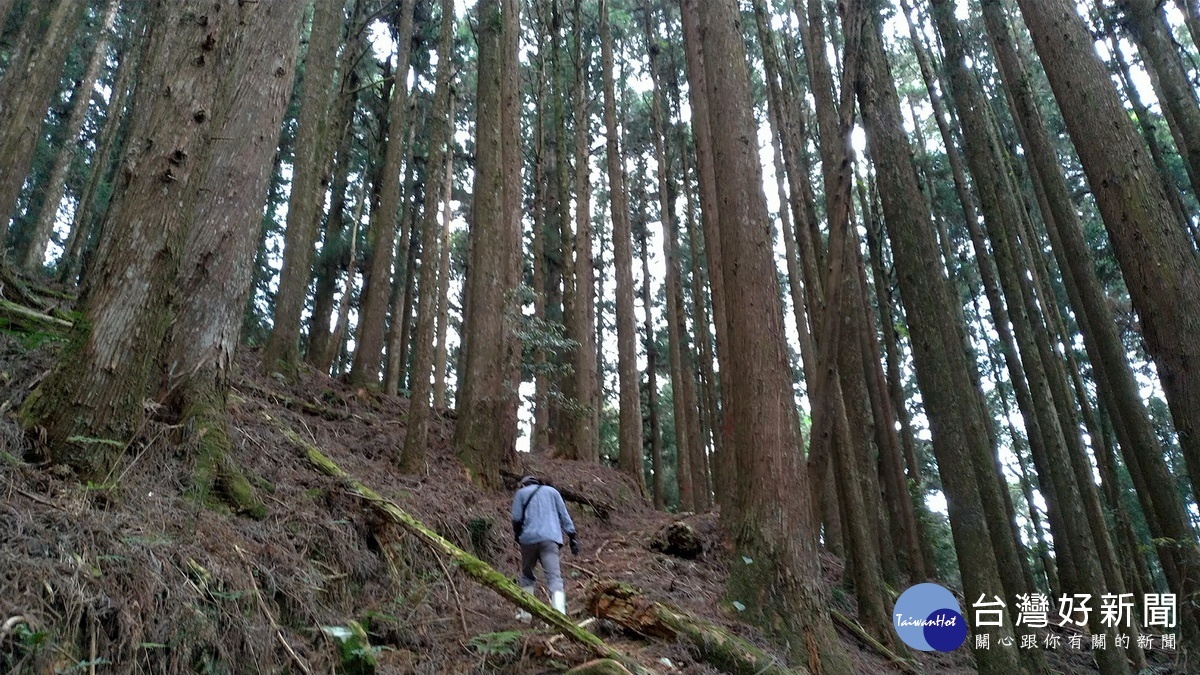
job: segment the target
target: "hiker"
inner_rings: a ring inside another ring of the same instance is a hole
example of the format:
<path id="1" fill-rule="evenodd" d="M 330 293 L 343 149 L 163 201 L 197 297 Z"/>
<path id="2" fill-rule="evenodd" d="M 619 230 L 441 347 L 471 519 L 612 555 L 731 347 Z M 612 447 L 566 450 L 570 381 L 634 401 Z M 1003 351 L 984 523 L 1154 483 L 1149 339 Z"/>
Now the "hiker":
<path id="1" fill-rule="evenodd" d="M 518 489 L 514 496 L 511 512 L 514 537 L 521 550 L 521 574 L 519 581 L 521 588 L 532 595 L 536 594 L 535 566 L 540 560 L 551 595 L 553 607 L 561 613 L 566 614 L 566 600 L 563 581 L 560 569 L 560 550 L 563 545 L 562 533 L 566 530 L 572 554 L 578 555 L 579 547 L 574 524 L 566 509 L 562 496 L 554 487 L 544 484 L 533 476 L 525 476 L 520 480 Z M 533 617 L 522 609 L 517 615 L 518 620 L 529 621 Z"/>

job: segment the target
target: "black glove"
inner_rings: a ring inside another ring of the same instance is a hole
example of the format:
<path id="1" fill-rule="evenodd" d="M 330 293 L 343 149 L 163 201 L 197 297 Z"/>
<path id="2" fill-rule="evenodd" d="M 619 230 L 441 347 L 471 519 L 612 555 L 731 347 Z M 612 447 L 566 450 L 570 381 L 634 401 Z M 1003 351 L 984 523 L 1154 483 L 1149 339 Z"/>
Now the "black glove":
<path id="1" fill-rule="evenodd" d="M 518 544 L 523 528 L 523 521 L 512 520 L 512 526 L 514 535 L 514 539 Z"/>
<path id="2" fill-rule="evenodd" d="M 575 533 L 569 534 L 569 539 L 570 549 L 573 555 L 578 555 L 580 550 L 579 543 Z"/>

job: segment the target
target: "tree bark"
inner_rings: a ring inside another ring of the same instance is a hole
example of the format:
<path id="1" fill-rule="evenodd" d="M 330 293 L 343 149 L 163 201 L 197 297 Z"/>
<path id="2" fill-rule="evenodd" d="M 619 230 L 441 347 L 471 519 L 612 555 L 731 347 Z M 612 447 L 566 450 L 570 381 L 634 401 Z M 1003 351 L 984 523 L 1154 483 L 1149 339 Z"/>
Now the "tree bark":
<path id="1" fill-rule="evenodd" d="M 489 487 L 499 486 L 499 468 L 515 463 L 520 351 L 516 331 L 520 310 L 516 289 L 519 283 L 521 242 L 520 231 L 520 140 L 517 98 L 519 11 L 515 0 L 480 0 L 478 32 L 479 47 L 476 140 L 476 167 L 469 254 L 465 355 L 454 442 L 458 454 L 475 480 Z"/>
<path id="2" fill-rule="evenodd" d="M 453 0 L 442 0 L 434 98 L 428 121 L 428 154 L 425 199 L 422 215 L 421 234 L 423 245 L 420 284 L 421 295 L 414 338 L 411 386 L 405 441 L 399 463 L 401 470 L 409 474 L 425 471 L 425 457 L 432 409 L 430 403 L 435 324 L 438 311 L 437 279 L 439 255 L 438 216 L 441 197 L 437 188 L 442 182 L 442 174 L 451 168 L 445 161 L 453 131 L 453 105 L 450 93 L 456 20 Z"/>
<path id="3" fill-rule="evenodd" d="M 78 437 L 131 441 L 143 428 L 146 398 L 165 404 L 171 417 L 185 424 L 197 449 L 197 489 L 204 493 L 206 479 L 220 473 L 226 496 L 240 508 L 254 509 L 250 487 L 223 459 L 229 442 L 224 419 L 224 392 L 249 287 L 255 240 L 280 125 L 291 86 L 302 4 L 214 4 L 210 1 L 167 3 L 155 9 L 133 111 L 130 146 L 138 151 L 127 159 L 107 219 L 113 223 L 100 247 L 94 279 L 82 300 L 87 321 L 80 323 L 65 357 L 26 402 L 23 411 L 25 424 L 44 428 L 53 455 L 90 476 L 103 476 L 117 457 L 113 445 L 80 441 Z"/>
<path id="4" fill-rule="evenodd" d="M 273 315 L 273 328 L 264 348 L 262 362 L 264 369 L 290 373 L 299 361 L 301 315 L 304 308 L 312 272 L 311 263 L 318 222 L 324 205 L 327 167 L 332 146 L 329 142 L 330 110 L 337 87 L 337 51 L 341 41 L 344 2 L 340 0 L 316 0 L 305 63 L 296 135 L 291 188 L 288 205 L 282 264 Z"/>
<path id="5" fill-rule="evenodd" d="M 700 11 L 696 0 L 680 0 L 692 119 L 692 127 L 695 144 L 701 212 L 714 325 L 716 354 L 718 361 L 728 360 L 729 342 L 723 260 L 721 248 L 719 201 L 713 152 L 713 132 L 710 119 L 705 56 L 700 44 Z M 714 488 L 719 504 L 734 492 L 733 478 L 732 429 L 730 418 L 730 388 L 726 377 L 719 375 L 718 382 L 721 416 L 718 428 L 722 439 L 720 446 L 729 452 L 718 453 L 715 461 Z"/>
<path id="6" fill-rule="evenodd" d="M 617 122 L 617 107 L 613 69 L 613 47 L 608 4 L 606 0 L 600 0 L 599 7 L 607 165 L 609 179 L 610 211 L 612 221 L 616 288 L 616 324 L 618 355 L 619 396 L 618 467 L 645 491 L 645 479 L 643 473 L 643 445 L 637 360 L 632 267 L 632 238 L 626 181 Z"/>
<path id="7" fill-rule="evenodd" d="M 356 385 L 378 384 L 381 369 L 395 236 L 400 194 L 400 170 L 404 149 L 402 141 L 408 109 L 407 82 L 410 61 L 414 0 L 401 0 L 397 46 L 397 64 L 394 70 L 395 79 L 388 111 L 388 129 L 378 192 L 379 198 L 377 209 L 373 208 L 365 253 L 367 264 L 361 297 L 355 353 L 349 380 Z M 425 245 L 431 248 L 431 239 L 425 239 Z M 431 164 L 431 171 L 438 170 Z"/>
<path id="8" fill-rule="evenodd" d="M 66 122 L 62 147 L 57 154 L 46 185 L 43 190 L 45 196 L 38 216 L 26 241 L 21 267 L 32 274 L 42 272 L 47 247 L 53 231 L 55 221 L 64 190 L 69 170 L 78 146 L 77 140 L 87 115 L 94 90 L 107 55 L 108 34 L 112 28 L 119 4 L 114 0 L 106 0 L 107 4 L 97 31 L 91 57 L 83 77 L 75 88 L 70 104 L 70 112 Z"/>
<path id="9" fill-rule="evenodd" d="M 939 258 L 930 218 L 924 210 L 911 208 L 923 200 L 912 165 L 895 86 L 890 74 L 878 22 L 873 18 L 863 30 L 863 65 L 855 85 L 867 131 L 868 148 L 875 163 L 883 207 L 910 332 L 917 377 L 933 437 L 934 450 L 941 472 L 965 596 L 972 600 L 1005 595 L 989 535 L 989 526 L 975 473 L 959 468 L 973 465 L 972 456 L 989 453 L 987 433 L 977 407 L 961 403 L 976 398 L 971 389 L 970 367 L 963 352 L 963 326 L 956 321 L 953 303 L 945 278 L 931 262 Z M 981 674 L 1025 673 L 1016 654 L 1009 650 L 975 649 L 975 656 Z M 1008 625 L 989 630 L 993 640 L 1013 637 Z"/>
<path id="10" fill-rule="evenodd" d="M 770 222 L 764 197 L 740 17 L 735 0 L 710 1 L 700 17 L 699 46 L 706 60 L 706 88 L 711 128 L 723 131 L 712 135 L 713 162 L 722 221 L 720 236 L 727 313 L 725 317 L 729 348 L 721 367 L 729 382 L 728 406 L 736 481 L 728 502 L 722 504 L 721 517 L 734 553 L 726 597 L 746 602 L 748 617 L 776 636 L 806 646 L 809 668 L 827 673 L 851 673 L 853 668 L 828 619 L 818 581 L 817 537 L 814 531 L 810 487 L 799 450 L 798 424 L 785 341 L 778 284 L 771 247 Z"/>

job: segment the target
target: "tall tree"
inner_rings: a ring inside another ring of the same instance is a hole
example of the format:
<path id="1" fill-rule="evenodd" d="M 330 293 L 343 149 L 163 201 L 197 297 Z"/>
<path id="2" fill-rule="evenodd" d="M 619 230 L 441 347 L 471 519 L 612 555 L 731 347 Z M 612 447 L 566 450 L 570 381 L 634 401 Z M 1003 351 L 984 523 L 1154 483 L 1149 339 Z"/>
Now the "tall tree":
<path id="1" fill-rule="evenodd" d="M 57 89 L 68 51 L 78 28 L 82 14 L 88 3 L 84 0 L 53 0 L 31 3 L 30 13 L 25 20 L 14 56 L 8 64 L 0 81 L 0 245 L 5 243 L 10 219 L 15 219 L 18 199 L 32 164 L 34 152 L 49 105 Z"/>
<path id="2" fill-rule="evenodd" d="M 438 307 L 438 270 L 439 266 L 438 205 L 442 198 L 437 187 L 442 183 L 441 174 L 450 170 L 444 160 L 452 133 L 453 107 L 450 91 L 453 60 L 455 17 L 453 0 L 442 0 L 434 98 L 428 125 L 428 154 L 424 208 L 422 213 L 421 234 L 423 245 L 420 283 L 421 295 L 414 339 L 411 392 L 404 447 L 400 459 L 400 468 L 409 473 L 423 470 L 431 412 L 431 378 L 434 354 L 434 333 Z"/>
<path id="3" fill-rule="evenodd" d="M 723 131 L 712 135 L 713 161 L 721 215 L 720 241 L 725 281 L 728 345 L 720 370 L 729 380 L 729 419 L 733 428 L 731 445 L 736 475 L 732 493 L 720 513 L 734 553 L 727 593 L 729 598 L 745 602 L 751 618 L 794 644 L 807 646 L 808 668 L 823 673 L 851 673 L 853 667 L 832 628 L 818 584 L 817 536 L 812 527 L 810 492 L 799 449 L 798 424 L 785 339 L 779 289 L 771 247 L 772 238 L 757 147 L 749 77 L 736 0 L 710 2 L 699 17 L 711 127 Z"/>
<path id="4" fill-rule="evenodd" d="M 520 271 L 520 151 L 518 84 L 519 3 L 514 0 L 481 0 L 478 10 L 478 87 L 476 95 L 476 167 L 468 259 L 468 272 L 465 320 L 465 358 L 460 359 L 463 382 L 459 390 L 458 420 L 454 440 L 456 451 L 478 482 L 492 487 L 499 486 L 499 468 L 515 462 L 520 348 L 516 331 L 520 310 L 517 293 Z"/>
<path id="5" fill-rule="evenodd" d="M 623 156 L 620 148 L 614 75 L 613 41 L 607 0 L 600 0 L 599 8 L 602 57 L 602 80 L 607 163 L 616 285 L 616 321 L 619 387 L 619 444 L 618 467 L 645 492 L 645 480 L 643 470 L 642 420 L 637 362 L 632 265 L 632 236 Z"/>
<path id="6" fill-rule="evenodd" d="M 1120 6 L 1124 9 L 1126 20 L 1124 25 L 1137 43 L 1144 62 L 1152 76 L 1152 83 L 1192 183 L 1194 193 L 1200 197 L 1200 110 L 1194 84 L 1189 81 L 1186 67 L 1177 48 L 1163 9 L 1163 3 L 1155 0 L 1120 0 Z"/>
<path id="7" fill-rule="evenodd" d="M 217 3 L 207 0 L 160 3 L 151 10 L 147 52 L 132 109 L 132 155 L 117 185 L 93 279 L 82 298 L 86 320 L 78 323 L 64 359 L 23 405 L 24 424 L 44 429 L 53 455 L 89 476 L 104 475 L 116 458 L 116 447 L 136 437 L 147 416 L 146 398 L 161 403 L 164 416 L 181 422 L 196 450 L 197 486 L 202 493 L 217 478 L 236 507 L 254 509 L 251 489 L 223 455 L 229 444 L 224 417 L 225 388 L 250 283 L 250 268 L 279 129 L 291 83 L 303 6 L 298 3 Z M 119 444 L 77 442 L 74 437 L 113 439 Z"/>
<path id="8" fill-rule="evenodd" d="M 862 32 L 863 62 L 855 85 L 867 133 L 869 151 L 876 168 L 887 230 L 909 327 L 918 384 L 932 431 L 934 452 L 940 468 L 965 595 L 973 601 L 1006 595 L 988 533 L 990 528 L 975 472 L 973 456 L 990 453 L 987 432 L 978 407 L 962 403 L 975 400 L 970 369 L 964 350 L 964 327 L 956 319 L 951 292 L 940 269 L 935 263 L 939 255 L 928 212 L 911 207 L 923 201 L 901 117 L 899 101 L 886 58 L 878 19 L 873 16 Z M 993 674 L 1025 672 L 1012 650 L 975 649 L 975 654 L 980 673 Z M 990 630 L 993 639 L 1011 638 L 1011 628 L 1007 624 Z"/>
<path id="9" fill-rule="evenodd" d="M 296 140 L 279 286 L 275 301 L 272 331 L 264 349 L 263 367 L 272 371 L 282 368 L 284 372 L 290 371 L 299 361 L 301 315 L 305 305 L 311 276 L 311 263 L 317 228 L 326 197 L 325 176 L 333 145 L 330 141 L 331 107 L 336 89 L 336 64 L 343 23 L 343 0 L 316 0 L 304 66 Z"/>
<path id="10" fill-rule="evenodd" d="M 1152 356 L 1167 399 L 1194 490 L 1200 481 L 1200 344 L 1193 337 L 1200 332 L 1200 267 L 1186 234 L 1174 218 L 1161 181 L 1148 163 L 1146 148 L 1124 110 L 1115 88 L 1093 48 L 1087 25 L 1068 0 L 1019 0 L 1020 7 L 1095 198 L 1141 325 L 1148 352 Z M 1193 618 L 1183 624 L 1200 633 Z"/>
<path id="11" fill-rule="evenodd" d="M 69 171 L 79 145 L 76 141 L 83 126 L 102 67 L 107 58 L 109 35 L 116 17 L 119 5 L 116 0 L 107 0 L 98 25 L 88 65 L 72 96 L 62 146 L 56 156 L 43 192 L 45 196 L 39 213 L 25 242 L 25 248 L 21 267 L 30 272 L 41 272 Z"/>
<path id="12" fill-rule="evenodd" d="M 600 408 L 595 323 L 595 279 L 592 256 L 591 163 L 591 127 L 590 96 L 588 90 L 590 45 L 585 45 L 586 30 L 581 1 L 575 0 L 573 13 L 576 29 L 574 52 L 574 155 L 576 178 L 575 237 L 573 242 L 574 272 L 574 311 L 568 319 L 573 325 L 570 335 L 578 344 L 573 351 L 574 393 L 579 409 L 573 420 L 575 428 L 572 435 L 576 447 L 575 456 L 588 461 L 600 461 L 599 412 Z"/>
<path id="13" fill-rule="evenodd" d="M 381 368 L 395 238 L 395 229 L 399 213 L 401 166 L 404 149 L 402 141 L 408 109 L 407 80 L 410 62 L 414 0 L 401 0 L 398 31 L 396 35 L 397 55 L 391 101 L 388 108 L 384 155 L 378 185 L 378 206 L 372 210 L 366 250 L 367 259 L 354 358 L 349 380 L 356 384 L 373 384 L 378 382 Z"/>
<path id="14" fill-rule="evenodd" d="M 1194 546 L 1170 546 L 1165 541 L 1194 541 L 1196 535 L 1176 494 L 1150 486 L 1170 484 L 1173 480 L 1143 401 L 1106 297 L 1098 279 L 1092 252 L 1084 237 L 1082 223 L 1071 199 L 1044 117 L 1032 90 L 1029 71 L 1016 47 L 1000 0 L 983 0 L 983 17 L 1003 81 L 1014 107 L 1014 119 L 1028 158 L 1031 176 L 1040 196 L 1042 216 L 1076 318 L 1082 329 L 1082 337 L 1096 377 L 1099 399 L 1113 420 L 1115 431 L 1153 537 L 1161 543 L 1158 548 L 1170 586 L 1182 597 L 1196 593 L 1200 554 Z"/>

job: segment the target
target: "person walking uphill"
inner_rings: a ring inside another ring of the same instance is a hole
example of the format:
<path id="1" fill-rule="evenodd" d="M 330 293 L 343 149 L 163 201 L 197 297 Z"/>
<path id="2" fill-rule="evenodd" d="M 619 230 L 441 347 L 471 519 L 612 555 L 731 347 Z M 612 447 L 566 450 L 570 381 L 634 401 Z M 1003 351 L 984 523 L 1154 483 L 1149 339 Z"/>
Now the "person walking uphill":
<path id="1" fill-rule="evenodd" d="M 521 550 L 521 574 L 519 580 L 521 588 L 531 594 L 536 594 L 535 566 L 540 562 L 544 572 L 554 608 L 566 615 L 566 600 L 563 581 L 560 569 L 560 550 L 563 545 L 562 533 L 567 532 L 572 554 L 578 555 L 579 546 L 573 521 L 568 513 L 561 495 L 553 486 L 543 484 L 534 476 L 525 476 L 521 480 L 513 501 L 511 512 L 514 537 Z M 516 615 L 519 620 L 528 621 L 532 617 L 523 610 Z"/>

